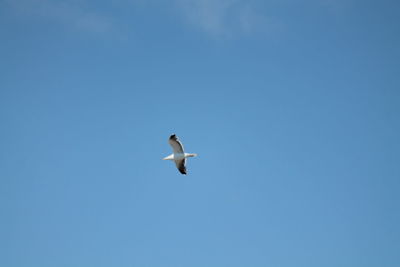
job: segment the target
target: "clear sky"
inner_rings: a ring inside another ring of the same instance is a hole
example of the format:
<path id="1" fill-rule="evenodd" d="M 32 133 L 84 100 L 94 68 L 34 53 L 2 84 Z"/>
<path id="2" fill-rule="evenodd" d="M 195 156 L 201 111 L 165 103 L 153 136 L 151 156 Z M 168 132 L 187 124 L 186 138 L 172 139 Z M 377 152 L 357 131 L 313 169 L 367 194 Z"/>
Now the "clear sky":
<path id="1" fill-rule="evenodd" d="M 400 22 L 398 1 L 326 0 L 248 0 L 93 1 L 85 0 L 1 0 L 0 9 L 0 267 L 121 267 L 238 266 L 309 267 L 400 266 Z M 188 161 L 188 176 L 180 175 L 173 163 L 160 160 L 171 153 L 167 138 L 174 133 L 181 139 L 187 152 L 199 154 Z"/>

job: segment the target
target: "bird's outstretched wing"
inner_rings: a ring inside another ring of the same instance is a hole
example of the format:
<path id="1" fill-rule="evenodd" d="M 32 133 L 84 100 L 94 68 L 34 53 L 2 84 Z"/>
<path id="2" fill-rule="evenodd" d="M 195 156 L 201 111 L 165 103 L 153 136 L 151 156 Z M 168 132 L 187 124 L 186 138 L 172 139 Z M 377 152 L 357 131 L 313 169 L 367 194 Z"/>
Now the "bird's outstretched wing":
<path id="1" fill-rule="evenodd" d="M 180 142 L 175 134 L 174 134 L 170 136 L 169 140 L 169 144 L 172 146 L 174 153 L 184 153 L 184 149 L 182 143 Z"/>
<path id="2" fill-rule="evenodd" d="M 185 165 L 186 161 L 186 159 L 181 159 L 183 160 L 175 160 L 176 167 L 177 167 L 180 172 L 181 173 L 186 175 L 187 174 Z"/>

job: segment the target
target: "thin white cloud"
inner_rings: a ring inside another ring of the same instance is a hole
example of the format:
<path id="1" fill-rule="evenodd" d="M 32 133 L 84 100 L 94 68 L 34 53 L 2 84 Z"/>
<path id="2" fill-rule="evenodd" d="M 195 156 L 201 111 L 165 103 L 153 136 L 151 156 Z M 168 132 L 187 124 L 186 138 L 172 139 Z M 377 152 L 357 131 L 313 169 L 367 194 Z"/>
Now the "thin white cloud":
<path id="1" fill-rule="evenodd" d="M 174 9 L 174 13 L 181 17 L 181 22 L 187 25 L 189 29 L 195 29 L 215 38 L 224 38 L 237 37 L 243 35 L 255 33 L 264 33 L 270 29 L 273 24 L 268 17 L 257 8 L 258 0 L 170 0 L 171 7 Z M 76 29 L 82 31 L 98 33 L 104 33 L 114 31 L 119 31 L 121 27 L 121 22 L 118 16 L 109 12 L 105 14 L 96 10 L 96 6 L 93 2 L 89 2 L 84 0 L 4 0 L 7 6 L 19 15 L 28 18 L 37 17 L 63 25 L 68 28 Z M 166 4 L 160 4 L 159 0 L 114 0 L 114 4 L 120 8 L 132 8 L 132 6 L 145 9 L 152 8 L 165 8 Z M 150 9 L 145 11 L 151 13 Z"/>
<path id="2" fill-rule="evenodd" d="M 60 23 L 68 27 L 71 27 L 79 30 L 98 33 L 102 33 L 110 31 L 112 27 L 112 23 L 110 19 L 84 7 L 80 1 L 68 0 L 59 1 L 57 0 L 5 0 L 9 7 L 20 15 L 26 17 L 38 16 L 44 18 Z"/>
<path id="3" fill-rule="evenodd" d="M 236 0 L 176 0 L 176 3 L 186 21 L 206 33 L 215 37 L 231 37 L 237 35 L 250 33 L 266 27 L 267 18 L 263 15 L 256 12 L 250 1 Z"/>

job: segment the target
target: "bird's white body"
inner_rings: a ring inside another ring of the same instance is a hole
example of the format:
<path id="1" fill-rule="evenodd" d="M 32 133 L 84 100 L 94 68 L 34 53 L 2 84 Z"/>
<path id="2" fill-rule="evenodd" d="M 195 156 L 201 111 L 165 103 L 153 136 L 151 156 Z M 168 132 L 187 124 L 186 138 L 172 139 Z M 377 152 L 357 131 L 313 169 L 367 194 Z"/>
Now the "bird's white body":
<path id="1" fill-rule="evenodd" d="M 188 153 L 174 153 L 162 159 L 165 160 L 181 160 L 185 158 L 192 157 L 198 156 L 196 155 L 198 154 Z"/>

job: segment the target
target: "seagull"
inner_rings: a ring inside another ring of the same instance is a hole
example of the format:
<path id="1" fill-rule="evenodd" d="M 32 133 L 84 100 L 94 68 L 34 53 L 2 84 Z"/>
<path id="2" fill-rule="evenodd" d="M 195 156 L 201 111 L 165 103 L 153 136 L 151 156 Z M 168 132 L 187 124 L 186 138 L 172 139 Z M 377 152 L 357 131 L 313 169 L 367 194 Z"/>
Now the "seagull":
<path id="1" fill-rule="evenodd" d="M 186 158 L 190 157 L 194 157 L 198 155 L 197 154 L 187 153 L 184 152 L 184 149 L 182 144 L 178 139 L 178 137 L 174 134 L 170 136 L 169 140 L 169 144 L 172 146 L 173 150 L 173 154 L 170 155 L 162 159 L 165 160 L 171 160 L 175 161 L 176 166 L 180 172 L 180 173 L 185 175 L 187 174 L 185 165 L 186 161 Z"/>

